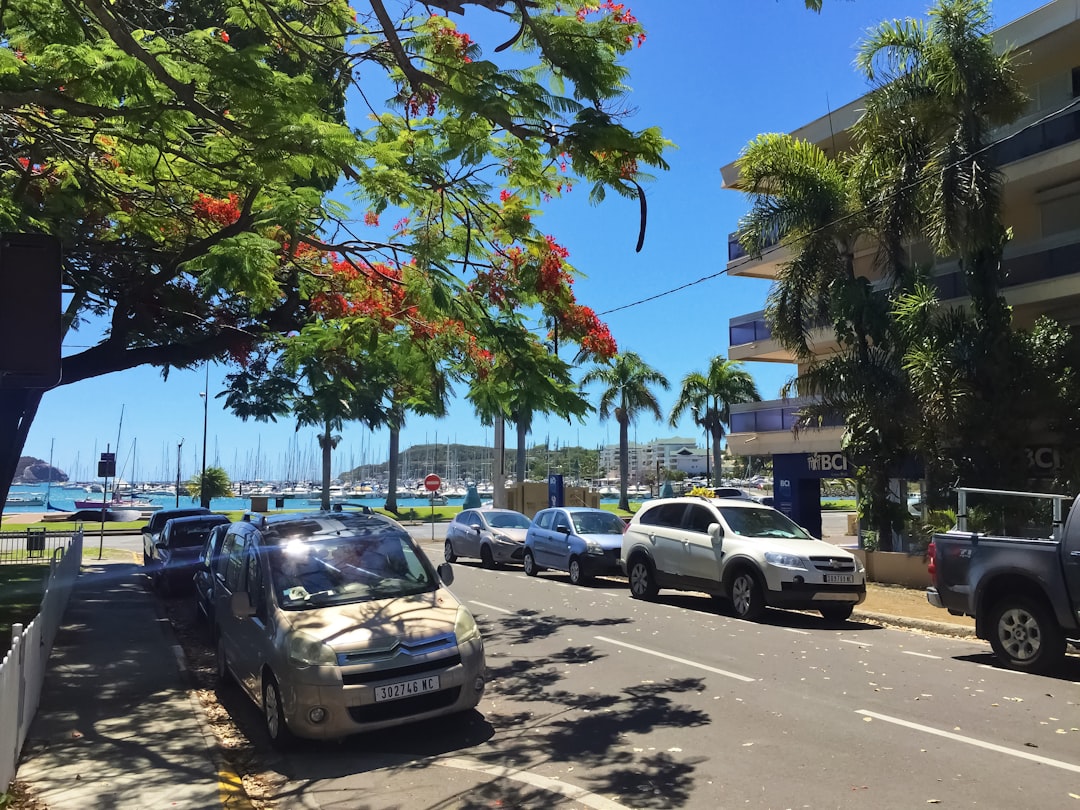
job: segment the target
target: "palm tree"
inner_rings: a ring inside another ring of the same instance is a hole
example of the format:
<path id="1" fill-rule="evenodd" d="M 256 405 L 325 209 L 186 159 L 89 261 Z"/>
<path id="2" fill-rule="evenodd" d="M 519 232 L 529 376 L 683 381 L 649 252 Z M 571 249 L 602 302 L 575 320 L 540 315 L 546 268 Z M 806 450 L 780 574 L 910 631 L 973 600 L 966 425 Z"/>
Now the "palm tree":
<path id="1" fill-rule="evenodd" d="M 1024 373 L 1011 330 L 1011 313 L 1002 293 L 1003 272 L 1002 254 L 1009 235 L 1001 220 L 1004 179 L 990 146 L 994 129 L 1018 119 L 1027 100 L 1017 75 L 1011 49 L 998 49 L 991 34 L 991 14 L 986 0 L 939 0 L 927 21 L 887 21 L 868 35 L 856 63 L 876 87 L 867 97 L 865 111 L 854 131 L 862 146 L 876 228 L 890 253 L 903 251 L 910 240 L 926 238 L 938 256 L 956 256 L 970 296 L 970 327 L 956 323 L 955 317 L 920 319 L 928 324 L 945 326 L 913 341 L 917 352 L 904 361 L 919 389 L 917 404 L 942 403 L 953 387 L 969 392 L 959 410 L 950 405 L 948 419 L 940 421 L 942 410 L 926 409 L 921 422 L 936 429 L 938 449 L 947 432 L 955 467 L 949 474 L 995 486 L 1008 485 L 1010 473 L 1024 470 L 1023 447 L 1028 438 L 1015 425 L 1026 424 L 1014 381 Z M 936 457 L 933 446 L 922 447 L 929 464 Z M 949 376 L 918 371 L 949 368 Z"/>
<path id="2" fill-rule="evenodd" d="M 683 378 L 679 396 L 669 416 L 669 425 L 675 427 L 681 415 L 689 409 L 696 424 L 706 430 L 710 436 L 714 470 L 718 478 L 721 470 L 721 443 L 725 434 L 725 428 L 730 422 L 730 404 L 760 401 L 761 397 L 751 375 L 742 368 L 742 362 L 726 360 L 721 354 L 710 359 L 707 373 L 690 372 Z"/>
<path id="3" fill-rule="evenodd" d="M 200 501 L 206 505 L 214 498 L 228 497 L 232 496 L 232 485 L 227 473 L 223 468 L 210 466 L 206 468 L 204 473 L 197 474 L 187 482 L 186 489 L 193 501 Z"/>
<path id="4" fill-rule="evenodd" d="M 634 352 L 616 354 L 609 363 L 595 366 L 583 376 L 581 383 L 584 387 L 598 381 L 604 388 L 599 399 L 598 412 L 603 421 L 613 414 L 619 425 L 620 459 L 620 492 L 619 509 L 630 511 L 627 492 L 629 472 L 629 426 L 641 411 L 646 411 L 662 420 L 660 406 L 650 387 L 658 385 L 665 390 L 670 386 L 667 378 L 661 373 L 648 365 Z"/>

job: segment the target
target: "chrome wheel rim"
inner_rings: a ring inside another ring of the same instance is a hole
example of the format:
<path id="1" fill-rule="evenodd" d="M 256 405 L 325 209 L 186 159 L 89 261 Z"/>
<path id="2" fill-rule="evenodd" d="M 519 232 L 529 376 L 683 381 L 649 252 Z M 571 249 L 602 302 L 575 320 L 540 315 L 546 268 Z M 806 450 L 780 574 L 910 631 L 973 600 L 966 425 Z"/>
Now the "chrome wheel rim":
<path id="1" fill-rule="evenodd" d="M 523 568 L 527 574 L 531 574 L 534 567 L 534 563 L 532 555 L 529 553 L 525 553 L 523 560 Z"/>
<path id="2" fill-rule="evenodd" d="M 264 707 L 268 732 L 271 738 L 275 739 L 279 736 L 280 730 L 280 712 L 278 695 L 277 690 L 273 684 L 268 684 L 265 689 L 264 694 Z"/>
<path id="3" fill-rule="evenodd" d="M 742 574 L 737 576 L 733 583 L 731 600 L 737 614 L 744 615 L 749 611 L 751 605 L 752 597 L 753 582 L 748 575 Z"/>
<path id="4" fill-rule="evenodd" d="M 1038 655 L 1041 645 L 1041 634 L 1039 624 L 1029 612 L 1021 608 L 1013 608 L 1004 612 L 1001 616 L 998 623 L 998 637 L 1002 646 L 1013 659 L 1021 661 L 1029 661 Z"/>
<path id="5" fill-rule="evenodd" d="M 577 583 L 581 581 L 581 572 L 580 563 L 576 560 L 571 560 L 569 567 L 569 572 L 572 582 Z"/>

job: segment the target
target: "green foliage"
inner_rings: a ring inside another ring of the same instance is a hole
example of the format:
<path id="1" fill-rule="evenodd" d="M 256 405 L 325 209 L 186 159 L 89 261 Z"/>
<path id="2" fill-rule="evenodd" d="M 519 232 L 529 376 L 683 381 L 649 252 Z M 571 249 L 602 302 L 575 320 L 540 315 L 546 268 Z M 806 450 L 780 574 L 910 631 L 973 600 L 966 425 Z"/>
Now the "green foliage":
<path id="1" fill-rule="evenodd" d="M 222 468 L 210 466 L 205 471 L 195 475 L 186 483 L 186 491 L 193 501 L 201 500 L 204 496 L 209 499 L 233 496 L 231 482 L 226 471 Z"/>

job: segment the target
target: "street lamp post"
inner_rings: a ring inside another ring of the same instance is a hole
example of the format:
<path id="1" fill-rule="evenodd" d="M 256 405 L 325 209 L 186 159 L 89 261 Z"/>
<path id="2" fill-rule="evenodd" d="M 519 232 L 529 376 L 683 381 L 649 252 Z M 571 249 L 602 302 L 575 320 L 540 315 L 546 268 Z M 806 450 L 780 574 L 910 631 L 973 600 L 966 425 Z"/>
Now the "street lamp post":
<path id="1" fill-rule="evenodd" d="M 206 480 L 205 476 L 206 470 L 207 436 L 208 410 L 208 384 L 209 364 L 207 360 L 206 364 L 205 381 L 204 385 L 205 389 L 200 395 L 204 401 L 204 414 L 202 444 L 202 458 L 200 488 L 200 499 L 202 507 L 209 508 L 210 504 L 210 500 L 207 494 Z"/>
<path id="2" fill-rule="evenodd" d="M 179 507 L 179 494 L 181 482 L 181 449 L 184 442 L 184 438 L 181 438 L 178 443 L 176 480 L 175 499 L 175 503 L 176 507 Z"/>

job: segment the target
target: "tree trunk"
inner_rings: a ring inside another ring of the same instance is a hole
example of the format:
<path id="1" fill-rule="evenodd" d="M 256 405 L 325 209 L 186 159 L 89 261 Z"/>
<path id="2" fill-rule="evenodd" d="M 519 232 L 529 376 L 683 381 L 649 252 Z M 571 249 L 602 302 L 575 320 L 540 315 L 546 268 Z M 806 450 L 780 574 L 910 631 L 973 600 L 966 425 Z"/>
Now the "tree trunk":
<path id="1" fill-rule="evenodd" d="M 629 458 L 628 437 L 628 420 L 624 415 L 620 415 L 619 420 L 620 431 L 619 435 L 620 447 L 620 479 L 619 490 L 620 496 L 618 509 L 629 511 L 628 492 Z"/>
<path id="2" fill-rule="evenodd" d="M 519 415 L 516 421 L 517 441 L 516 477 L 518 485 L 522 483 L 527 479 L 527 446 L 526 448 L 527 437 L 531 427 L 531 414 L 527 416 Z"/>
<path id="3" fill-rule="evenodd" d="M 399 470 L 399 452 L 400 428 L 392 426 L 389 432 L 388 487 L 385 509 L 394 514 L 398 514 L 398 508 L 396 498 L 396 492 L 398 484 Z"/>
<path id="4" fill-rule="evenodd" d="M 6 502 L 20 457 L 43 394 L 43 390 L 33 389 L 12 388 L 0 390 L 0 506 Z"/>
<path id="5" fill-rule="evenodd" d="M 713 465 L 713 478 L 714 486 L 722 484 L 722 461 L 721 444 L 724 434 L 723 426 L 717 422 L 711 430 Z"/>
<path id="6" fill-rule="evenodd" d="M 328 512 L 331 507 L 329 490 L 330 486 L 333 442 L 331 421 L 327 420 L 325 424 L 325 433 L 321 442 L 322 446 L 322 470 L 321 493 L 321 509 Z"/>

